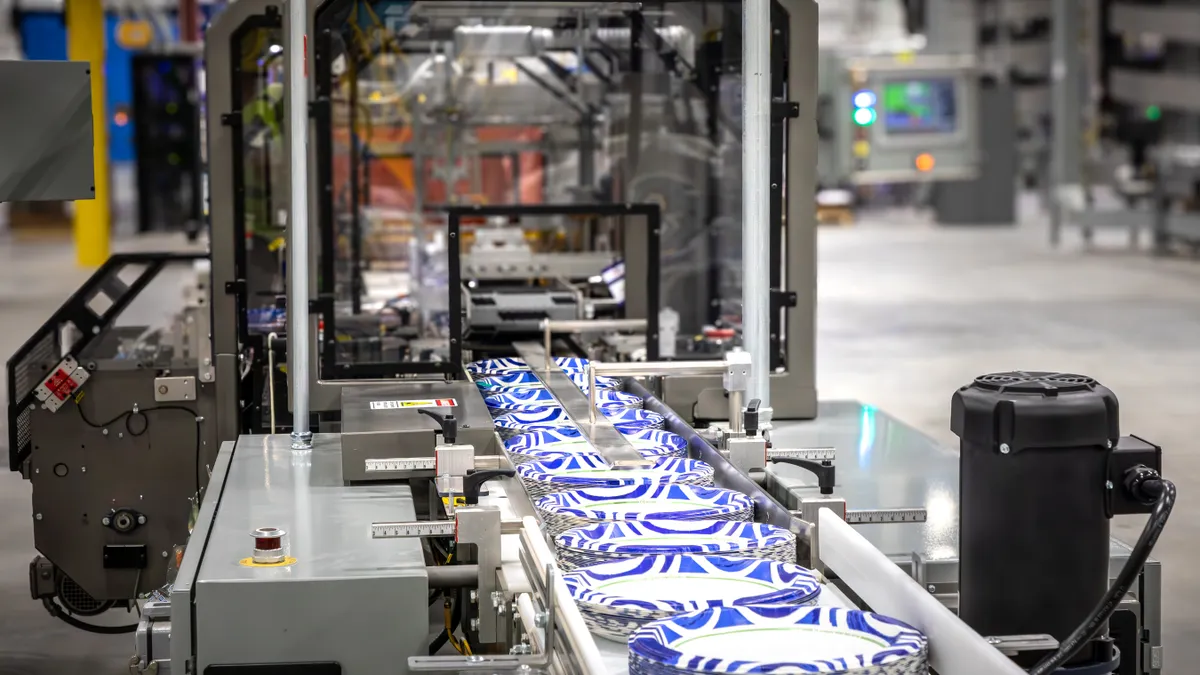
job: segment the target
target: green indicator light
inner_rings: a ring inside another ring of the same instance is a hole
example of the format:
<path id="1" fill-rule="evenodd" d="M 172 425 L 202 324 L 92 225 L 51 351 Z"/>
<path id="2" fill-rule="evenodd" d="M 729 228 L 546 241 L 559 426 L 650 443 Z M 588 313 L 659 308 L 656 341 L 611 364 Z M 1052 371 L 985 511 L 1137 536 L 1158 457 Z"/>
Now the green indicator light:
<path id="1" fill-rule="evenodd" d="M 1155 105 L 1153 105 L 1146 108 L 1145 114 L 1146 119 L 1153 121 L 1159 121 L 1162 117 L 1162 111 L 1160 107 Z"/>
<path id="2" fill-rule="evenodd" d="M 854 120 L 857 125 L 862 126 L 871 126 L 876 120 L 876 114 L 873 108 L 860 108 L 854 112 Z"/>

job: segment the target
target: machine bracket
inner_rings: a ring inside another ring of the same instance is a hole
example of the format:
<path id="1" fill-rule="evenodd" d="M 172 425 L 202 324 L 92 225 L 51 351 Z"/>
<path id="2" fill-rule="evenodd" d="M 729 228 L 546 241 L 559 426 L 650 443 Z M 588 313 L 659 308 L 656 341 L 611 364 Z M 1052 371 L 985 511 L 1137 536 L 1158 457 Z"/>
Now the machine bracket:
<path id="1" fill-rule="evenodd" d="M 786 101 L 772 101 L 771 106 L 771 116 L 773 120 L 782 120 L 800 117 L 800 107 L 798 102 Z"/>
<path id="2" fill-rule="evenodd" d="M 236 129 L 242 127 L 243 116 L 241 110 L 234 110 L 230 112 L 222 114 L 220 119 L 222 125 Z"/>
<path id="3" fill-rule="evenodd" d="M 796 292 L 779 289 L 771 289 L 771 295 L 772 303 L 775 309 L 786 308 L 790 309 L 798 306 L 798 296 Z"/>
<path id="4" fill-rule="evenodd" d="M 243 296 L 246 292 L 246 281 L 243 279 L 235 279 L 237 280 L 227 281 L 224 286 L 224 292 L 228 295 Z"/>

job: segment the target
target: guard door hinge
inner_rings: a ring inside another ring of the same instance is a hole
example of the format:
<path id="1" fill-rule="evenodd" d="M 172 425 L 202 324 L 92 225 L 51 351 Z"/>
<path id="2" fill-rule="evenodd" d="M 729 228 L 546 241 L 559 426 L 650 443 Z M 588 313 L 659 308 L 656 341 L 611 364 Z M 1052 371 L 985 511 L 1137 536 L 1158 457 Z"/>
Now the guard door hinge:
<path id="1" fill-rule="evenodd" d="M 798 302 L 798 297 L 796 292 L 779 289 L 771 289 L 771 295 L 772 303 L 775 308 L 785 308 L 789 309 L 797 307 Z"/>
<path id="2" fill-rule="evenodd" d="M 772 101 L 771 108 L 772 120 L 783 120 L 797 118 L 800 116 L 800 106 L 798 102 L 786 101 Z"/>
<path id="3" fill-rule="evenodd" d="M 245 295 L 247 287 L 245 279 L 237 279 L 235 280 L 225 282 L 224 290 L 227 295 L 232 295 L 240 297 Z"/>
<path id="4" fill-rule="evenodd" d="M 331 106 L 330 99 L 326 96 L 321 96 L 309 103 L 308 110 L 309 116 L 315 120 L 324 122 L 329 120 Z"/>
<path id="5" fill-rule="evenodd" d="M 234 128 L 240 128 L 242 125 L 243 115 L 241 110 L 235 110 L 229 113 L 225 113 L 221 115 L 220 119 L 222 126 Z"/>

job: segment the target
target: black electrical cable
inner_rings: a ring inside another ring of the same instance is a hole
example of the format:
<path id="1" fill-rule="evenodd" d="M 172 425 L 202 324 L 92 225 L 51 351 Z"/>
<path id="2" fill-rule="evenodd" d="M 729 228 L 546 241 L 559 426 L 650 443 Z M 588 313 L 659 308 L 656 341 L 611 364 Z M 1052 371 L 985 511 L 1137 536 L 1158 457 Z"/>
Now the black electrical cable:
<path id="1" fill-rule="evenodd" d="M 43 598 L 43 603 L 48 612 L 53 616 L 75 628 L 89 632 L 99 634 L 109 635 L 126 634 L 135 632 L 138 624 L 134 624 L 119 626 L 100 626 L 82 621 L 68 614 L 56 603 L 49 598 Z"/>
<path id="2" fill-rule="evenodd" d="M 171 405 L 163 405 L 123 412 L 104 423 L 96 423 L 89 419 L 83 411 L 81 406 L 82 396 L 76 398 L 76 403 L 75 407 L 82 421 L 90 427 L 103 429 L 123 420 L 126 431 L 133 437 L 139 437 L 145 434 L 148 430 L 150 423 L 149 417 L 145 413 L 158 411 L 175 410 L 185 412 L 195 419 L 195 430 L 194 473 L 196 494 L 199 495 L 201 488 L 201 471 L 200 467 L 202 450 L 202 432 L 201 423 L 196 412 L 183 406 Z M 140 417 L 143 421 L 142 425 L 136 431 L 132 422 L 135 417 Z"/>
<path id="3" fill-rule="evenodd" d="M 1161 477 L 1155 472 L 1139 468 L 1132 471 L 1141 471 L 1135 482 L 1126 486 L 1138 498 L 1156 499 L 1155 505 L 1139 538 L 1117 578 L 1106 594 L 1081 625 L 1061 643 L 1056 651 L 1046 656 L 1029 671 L 1031 675 L 1047 675 L 1058 669 L 1096 635 L 1111 617 L 1140 573 L 1154 546 L 1166 525 L 1176 499 L 1176 488 L 1172 482 Z"/>

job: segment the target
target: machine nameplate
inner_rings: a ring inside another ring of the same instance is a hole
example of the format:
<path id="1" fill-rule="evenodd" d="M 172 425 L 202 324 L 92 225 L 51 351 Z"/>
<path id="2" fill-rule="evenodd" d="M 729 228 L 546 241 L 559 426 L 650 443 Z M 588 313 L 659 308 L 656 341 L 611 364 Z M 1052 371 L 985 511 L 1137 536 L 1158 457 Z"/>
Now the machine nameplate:
<path id="1" fill-rule="evenodd" d="M 407 538 L 422 537 L 456 537 L 456 521 L 423 521 L 415 522 L 374 523 L 371 527 L 371 534 L 373 539 Z"/>
<path id="2" fill-rule="evenodd" d="M 370 459 L 364 460 L 364 468 L 367 473 L 376 472 L 391 472 L 425 470 L 434 470 L 437 462 L 431 457 L 424 458 L 398 458 Z"/>
<path id="3" fill-rule="evenodd" d="M 836 459 L 836 450 L 833 448 L 810 448 L 788 449 L 773 449 L 768 449 L 768 459 L 776 459 L 780 458 L 797 459 L 812 461 L 831 461 Z"/>
<path id="4" fill-rule="evenodd" d="M 375 410 L 422 408 L 455 407 L 458 405 L 456 400 L 452 398 L 445 398 L 441 399 L 390 400 L 388 400 L 370 402 L 370 409 Z"/>

